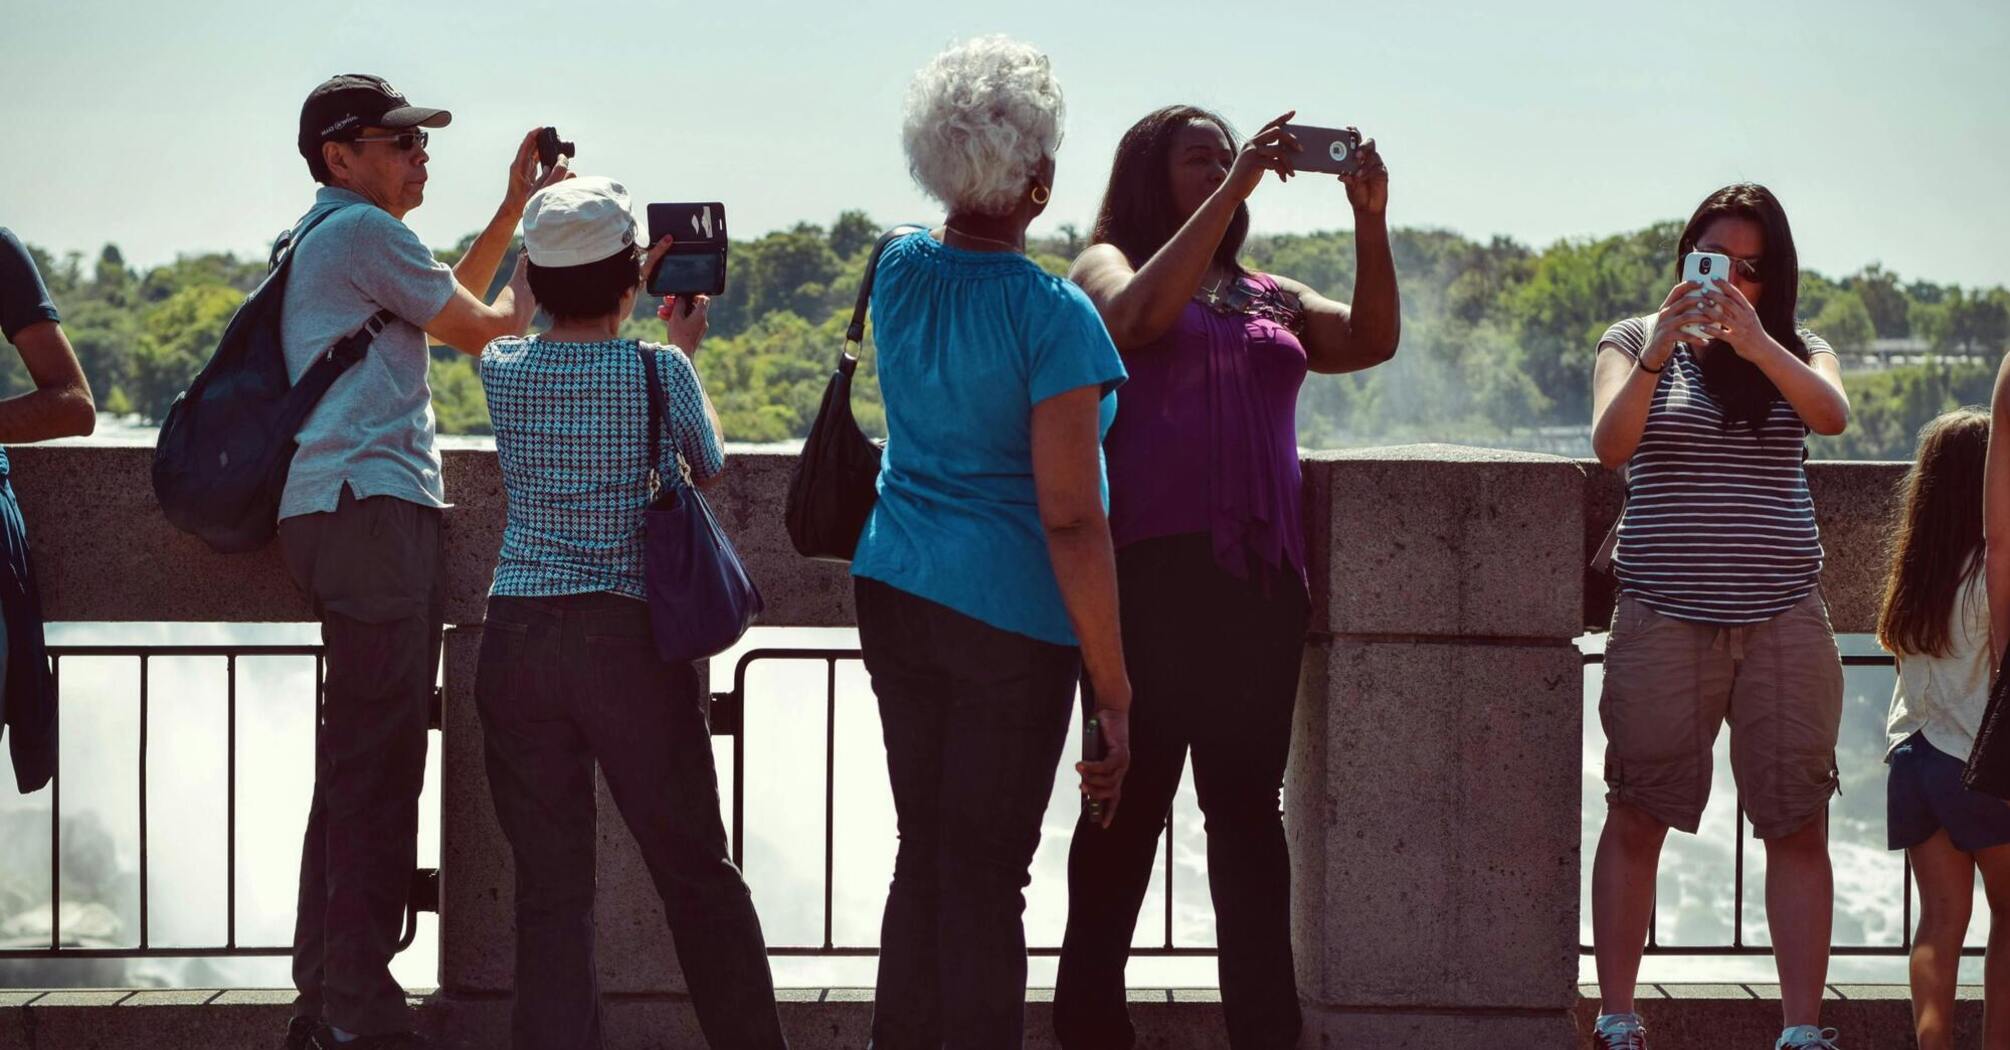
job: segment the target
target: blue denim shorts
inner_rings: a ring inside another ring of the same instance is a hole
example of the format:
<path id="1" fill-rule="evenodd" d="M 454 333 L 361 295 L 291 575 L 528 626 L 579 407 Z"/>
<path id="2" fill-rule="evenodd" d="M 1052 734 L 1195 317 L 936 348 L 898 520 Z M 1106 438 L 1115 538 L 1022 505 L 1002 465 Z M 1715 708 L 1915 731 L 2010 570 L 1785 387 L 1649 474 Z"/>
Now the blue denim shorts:
<path id="1" fill-rule="evenodd" d="M 1922 844 L 1944 827 L 1956 849 L 1973 852 L 2010 842 L 2010 803 L 1967 789 L 1961 781 L 1965 761 L 1935 748 L 1921 733 L 1915 732 L 1893 750 L 1888 758 L 1887 801 L 1888 848 L 1898 851 Z"/>

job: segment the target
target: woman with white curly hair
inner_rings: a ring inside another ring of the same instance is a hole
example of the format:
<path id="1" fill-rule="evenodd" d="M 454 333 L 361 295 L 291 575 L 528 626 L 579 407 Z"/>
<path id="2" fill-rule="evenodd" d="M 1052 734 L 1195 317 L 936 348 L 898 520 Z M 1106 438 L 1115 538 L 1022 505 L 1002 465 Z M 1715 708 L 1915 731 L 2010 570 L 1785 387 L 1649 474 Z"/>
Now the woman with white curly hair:
<path id="1" fill-rule="evenodd" d="M 904 141 L 912 175 L 948 212 L 942 225 L 891 242 L 881 257 L 870 303 L 889 435 L 876 502 L 852 561 L 861 647 L 879 704 L 899 834 L 895 871 L 884 915 L 872 1044 L 878 1050 L 1016 1047 L 1021 1043 L 1026 974 L 1022 895 L 1064 744 L 1078 681 L 1086 678 L 1109 751 L 1103 760 L 1079 765 L 1083 791 L 1113 815 L 1128 755 L 1129 686 L 1119 639 L 1115 563 L 1106 516 L 1101 438 L 1113 419 L 1124 366 L 1091 302 L 1077 287 L 1042 270 L 1024 255 L 1025 229 L 1049 201 L 1064 111 L 1047 57 L 1023 43 L 993 36 L 950 47 L 916 74 L 905 103 Z"/>

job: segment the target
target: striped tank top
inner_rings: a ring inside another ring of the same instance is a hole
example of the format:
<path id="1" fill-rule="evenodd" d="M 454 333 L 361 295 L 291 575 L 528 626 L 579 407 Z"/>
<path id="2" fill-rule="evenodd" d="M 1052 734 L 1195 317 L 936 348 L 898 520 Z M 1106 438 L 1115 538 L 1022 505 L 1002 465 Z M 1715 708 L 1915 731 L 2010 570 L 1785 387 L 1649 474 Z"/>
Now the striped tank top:
<path id="1" fill-rule="evenodd" d="M 1705 389 L 1701 364 L 1679 343 L 1657 384 L 1640 443 L 1626 467 L 1627 498 L 1612 566 L 1621 590 L 1658 613 L 1684 620 L 1732 627 L 1763 622 L 1793 607 L 1816 588 L 1824 559 L 1803 464 L 1807 427 L 1787 401 L 1778 398 L 1761 426 L 1724 428 L 1724 412 Z M 1645 350 L 1654 318 L 1635 317 L 1614 324 L 1599 341 L 1637 359 Z M 1799 331 L 1810 353 L 1834 353 L 1824 341 L 1804 329 Z"/>

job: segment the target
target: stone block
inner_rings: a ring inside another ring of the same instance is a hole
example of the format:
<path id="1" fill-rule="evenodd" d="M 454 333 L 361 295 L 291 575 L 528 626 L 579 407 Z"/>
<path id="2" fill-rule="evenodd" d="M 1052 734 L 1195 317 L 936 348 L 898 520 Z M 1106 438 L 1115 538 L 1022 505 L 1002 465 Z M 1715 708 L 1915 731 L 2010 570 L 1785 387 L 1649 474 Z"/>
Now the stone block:
<path id="1" fill-rule="evenodd" d="M 1313 453 L 1306 459 L 1309 569 L 1315 580 L 1313 631 L 1378 636 L 1573 637 L 1581 632 L 1583 468 L 1573 461 L 1539 454 L 1422 445 L 1368 450 Z"/>
<path id="2" fill-rule="evenodd" d="M 451 628 L 446 634 L 441 772 L 441 910 L 439 931 L 440 987 L 455 993 L 508 992 L 514 984 L 513 860 L 497 822 L 484 767 L 485 752 L 473 689 L 482 632 L 480 627 Z"/>
<path id="3" fill-rule="evenodd" d="M 1293 860 L 1294 941 L 1302 998 L 1327 1005 L 1405 1009 L 1565 1009 L 1575 999 L 1578 964 L 1581 657 L 1572 646 L 1431 644 L 1337 640 L 1311 649 L 1304 665 L 1284 807 Z"/>
<path id="4" fill-rule="evenodd" d="M 1874 629 L 1887 565 L 1883 553 L 1888 529 L 1900 505 L 1900 487 L 1908 464 L 1886 462 L 1830 461 L 1810 463 L 1806 469 L 1825 556 L 1821 585 L 1837 632 L 1867 632 Z M 1595 551 L 1621 510 L 1624 496 L 1618 475 L 1591 461 L 1581 462 L 1588 473 L 1584 531 L 1587 552 Z M 1585 572 L 1585 626 L 1601 632 L 1609 626 L 1615 587 L 1610 574 Z"/>
<path id="5" fill-rule="evenodd" d="M 154 497 L 150 475 L 153 450 L 147 446 L 52 446 L 11 448 L 12 482 L 21 501 L 48 619 L 90 621 L 305 622 L 313 614 L 286 574 L 276 542 L 249 554 L 220 555 L 167 523 Z M 779 626 L 843 626 L 852 623 L 849 566 L 799 557 L 787 539 L 782 515 L 794 454 L 778 452 L 734 452 L 727 473 L 706 494 L 762 591 L 766 607 L 761 623 Z M 493 450 L 458 447 L 443 452 L 445 489 L 453 507 L 446 515 L 447 618 L 450 623 L 479 624 L 500 544 L 507 504 Z"/>
<path id="6" fill-rule="evenodd" d="M 514 869 L 509 847 L 497 823 L 486 776 L 479 718 L 474 706 L 473 685 L 482 629 L 455 628 L 448 632 L 446 709 L 442 759 L 442 846 L 441 986 L 457 993 L 508 993 L 514 986 Z M 596 952 L 603 992 L 683 994 L 685 989 L 656 890 L 625 823 L 597 773 L 597 823 Z M 708 675 L 700 668 L 700 689 L 708 689 Z"/>

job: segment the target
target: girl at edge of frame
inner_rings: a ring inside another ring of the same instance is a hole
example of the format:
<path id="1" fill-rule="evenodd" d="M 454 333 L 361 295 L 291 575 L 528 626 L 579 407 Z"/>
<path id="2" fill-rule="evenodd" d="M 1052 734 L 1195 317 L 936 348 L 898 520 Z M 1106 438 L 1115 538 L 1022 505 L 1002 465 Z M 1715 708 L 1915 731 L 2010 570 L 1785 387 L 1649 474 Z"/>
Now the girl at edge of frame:
<path id="1" fill-rule="evenodd" d="M 1123 810 L 1108 827 L 1078 822 L 1069 856 L 1069 913 L 1056 982 L 1054 1032 L 1066 1050 L 1120 1050 L 1136 1040 L 1126 1009 L 1125 966 L 1158 840 L 1190 749 L 1199 804 L 1207 818 L 1207 860 L 1219 938 L 1220 983 L 1230 1048 L 1244 1050 L 1293 1046 L 1302 1029 L 1290 939 L 1290 862 L 1279 805 L 1308 616 L 1296 422 L 1298 394 L 1306 374 L 1360 371 L 1391 359 L 1400 339 L 1400 303 L 1386 220 L 1388 173 L 1373 140 L 1359 143 L 1357 173 L 1340 177 L 1354 221 L 1360 270 L 1351 307 L 1288 277 L 1253 272 L 1238 259 L 1249 225 L 1248 198 L 1269 171 L 1288 180 L 1301 147 L 1280 115 L 1239 146 L 1225 119 L 1195 106 L 1168 106 L 1143 117 L 1121 138 L 1090 245 L 1070 274 L 1094 301 L 1131 374 L 1106 444 L 1124 649 L 1133 684 L 1132 757 Z"/>
<path id="2" fill-rule="evenodd" d="M 1979 869 L 1990 904 L 1990 951 L 1985 967 L 1985 1047 L 2010 1047 L 2010 1001 L 2002 997 L 2006 977 L 1997 943 L 2010 927 L 1996 919 L 2010 911 L 2010 805 L 1963 785 L 1963 770 L 1982 723 L 1994 670 L 1985 577 L 1983 483 L 1992 424 L 1986 412 L 1970 407 L 1941 415 L 1922 429 L 1916 461 L 1903 482 L 1904 498 L 1890 537 L 1890 563 L 1877 629 L 1878 641 L 1897 659 L 1897 677 L 1887 721 L 1887 820 L 1889 849 L 1906 851 L 1919 891 L 1920 911 L 1908 968 L 1915 1030 L 1920 1050 L 1952 1050 L 1958 972 Z"/>
<path id="3" fill-rule="evenodd" d="M 1842 710 L 1843 670 L 1819 586 L 1823 555 L 1803 465 L 1808 432 L 1834 436 L 1846 428 L 1849 412 L 1836 356 L 1822 339 L 1796 323 L 1800 268 L 1785 211 L 1771 190 L 1747 182 L 1718 189 L 1699 205 L 1679 238 L 1676 266 L 1693 250 L 1727 256 L 1730 273 L 1712 281 L 1676 283 L 1655 314 L 1620 320 L 1598 342 L 1593 383 L 1593 447 L 1603 466 L 1626 469 L 1627 497 L 1612 568 L 1619 585 L 1598 712 L 1607 737 L 1608 814 L 1597 847 L 1592 883 L 1593 940 L 1602 1001 L 1593 1041 L 1600 1050 L 1645 1050 L 1648 1032 L 1635 1010 L 1634 991 L 1652 912 L 1660 849 L 1670 826 L 1694 834 L 1710 791 L 1713 740 L 1728 720 L 1733 772 L 1756 836 L 1767 845 L 1766 910 L 1780 980 L 1784 1027 L 1775 1050 L 1835 1049 L 1838 1032 L 1819 1027 L 1832 924 L 1833 881 L 1824 816 L 1837 782 L 1834 754 Z"/>

